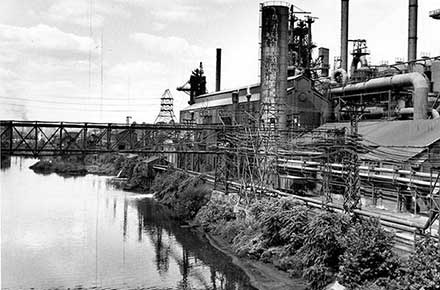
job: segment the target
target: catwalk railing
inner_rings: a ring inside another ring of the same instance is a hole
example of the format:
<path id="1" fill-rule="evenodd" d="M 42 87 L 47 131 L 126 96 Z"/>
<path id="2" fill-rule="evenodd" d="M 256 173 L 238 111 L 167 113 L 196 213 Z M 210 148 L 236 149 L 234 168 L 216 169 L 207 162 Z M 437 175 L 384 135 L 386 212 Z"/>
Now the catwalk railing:
<path id="1" fill-rule="evenodd" d="M 39 157 L 43 156 L 85 154 L 94 154 L 116 152 L 153 154 L 158 153 L 183 153 L 218 154 L 217 133 L 225 129 L 225 126 L 184 124 L 134 124 L 96 123 L 62 122 L 16 121 L 0 121 L 1 154 L 6 155 Z M 236 127 L 231 126 L 226 129 L 232 132 Z"/>

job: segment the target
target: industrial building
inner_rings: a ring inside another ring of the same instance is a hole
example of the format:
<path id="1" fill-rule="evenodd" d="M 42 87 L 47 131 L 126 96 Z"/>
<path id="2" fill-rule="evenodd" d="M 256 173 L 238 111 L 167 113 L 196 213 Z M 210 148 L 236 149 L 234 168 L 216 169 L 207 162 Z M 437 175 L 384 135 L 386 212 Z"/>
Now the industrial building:
<path id="1" fill-rule="evenodd" d="M 334 68 L 330 70 L 329 49 L 319 46 L 317 59 L 312 58 L 312 52 L 317 47 L 312 41 L 312 26 L 315 20 L 309 13 L 289 3 L 269 2 L 260 5 L 260 83 L 227 90 L 220 90 L 221 73 L 221 50 L 217 48 L 216 91 L 208 94 L 202 66 L 193 72 L 187 84 L 177 89 L 188 92 L 190 96 L 189 105 L 180 112 L 180 123 L 238 125 L 253 133 L 249 135 L 230 136 L 225 144 L 232 150 L 245 150 L 252 156 L 252 147 L 244 145 L 247 139 L 268 137 L 258 153 L 264 152 L 263 163 L 269 186 L 283 190 L 306 191 L 323 196 L 327 203 L 335 193 L 344 196 L 344 209 L 355 208 L 360 205 L 360 196 L 376 197 L 378 191 L 397 204 L 398 211 L 405 204 L 406 209 L 414 212 L 425 209 L 433 210 L 439 192 L 435 192 L 440 169 L 440 56 L 417 58 L 417 42 L 418 0 L 408 0 L 408 59 L 391 65 L 376 65 L 368 62 L 369 52 L 366 39 L 349 39 L 349 0 L 341 0 L 341 13 L 340 56 L 336 59 Z M 223 172 L 244 166 L 238 157 L 231 156 L 223 161 L 233 163 L 231 169 L 225 164 Z M 429 15 L 433 20 L 438 18 L 438 11 L 434 10 Z M 428 221 L 432 224 L 435 214 Z M 349 64 L 349 53 L 352 57 Z"/>
<path id="2" fill-rule="evenodd" d="M 201 124 L 239 124 L 244 122 L 269 123 L 277 123 L 281 130 L 300 127 L 307 128 L 314 128 L 326 122 L 330 116 L 330 104 L 329 100 L 323 91 L 317 90 L 312 78 L 318 76 L 315 70 L 312 71 L 312 65 L 317 66 L 312 61 L 312 48 L 311 35 L 313 18 L 308 16 L 301 20 L 294 15 L 300 14 L 309 12 L 295 11 L 296 7 L 287 3 L 280 2 L 281 4 L 273 5 L 269 3 L 261 5 L 262 24 L 261 29 L 261 60 L 260 83 L 226 91 L 218 91 L 211 93 L 205 93 L 206 79 L 200 74 L 202 67 L 194 71 L 188 83 L 191 89 L 186 89 L 190 95 L 189 106 L 180 112 L 180 121 Z M 328 75 L 329 61 L 329 49 L 320 48 L 321 55 L 319 59 L 320 76 Z M 217 49 L 216 89 L 220 90 L 221 50 Z M 177 89 L 185 91 L 184 86 Z"/>
<path id="3" fill-rule="evenodd" d="M 195 103 L 189 106 L 180 112 L 180 120 L 182 123 L 191 122 L 199 124 L 217 124 L 223 122 L 228 125 L 236 123 L 240 124 L 248 122 L 256 122 L 262 108 L 261 101 L 261 85 L 255 84 L 248 87 L 244 87 L 231 90 L 221 91 L 202 95 L 195 98 Z M 312 86 L 312 81 L 303 75 L 297 75 L 287 79 L 288 88 L 287 89 L 286 107 L 287 127 L 299 127 L 314 128 L 325 122 L 329 116 L 329 100 Z"/>
<path id="4" fill-rule="evenodd" d="M 336 68 L 329 74 L 329 50 L 323 47 L 319 48 L 318 59 L 312 60 L 312 51 L 317 47 L 312 41 L 312 26 L 314 19 L 309 13 L 299 9 L 290 3 L 276 2 L 261 3 L 261 38 L 260 83 L 224 91 L 220 91 L 221 50 L 217 49 L 216 92 L 206 93 L 206 80 L 201 67 L 195 71 L 188 82 L 190 95 L 189 105 L 180 112 L 180 123 L 213 124 L 257 124 L 261 127 L 267 124 L 275 124 L 278 130 L 306 130 L 334 127 L 350 127 L 349 120 L 356 118 L 356 122 L 371 121 L 380 122 L 380 129 L 395 128 L 398 121 L 406 120 L 439 119 L 440 101 L 440 57 L 417 59 L 417 32 L 418 0 L 408 0 L 408 60 L 391 65 L 375 65 L 368 62 L 367 39 L 348 39 L 349 19 L 349 0 L 341 0 L 341 47 L 339 61 Z M 440 140 L 440 127 L 437 122 L 417 122 L 419 130 L 433 130 L 434 143 Z M 401 133 L 408 138 L 408 142 L 397 141 L 393 143 L 386 142 L 388 146 L 398 146 L 409 143 L 421 147 L 426 146 L 413 135 Z M 354 47 L 351 51 L 352 63 L 348 64 L 349 44 Z M 373 138 L 369 133 L 360 131 L 365 139 Z M 431 11 L 430 16 L 435 19 L 435 11 Z"/>

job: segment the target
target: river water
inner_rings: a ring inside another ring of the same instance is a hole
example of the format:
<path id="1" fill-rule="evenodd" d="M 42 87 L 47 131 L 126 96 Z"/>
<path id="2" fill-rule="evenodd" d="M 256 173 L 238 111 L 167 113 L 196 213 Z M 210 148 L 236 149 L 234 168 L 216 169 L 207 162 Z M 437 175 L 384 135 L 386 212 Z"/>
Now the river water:
<path id="1" fill-rule="evenodd" d="M 27 168 L 36 161 L 32 159 L 12 158 L 10 167 L 2 169 L 0 173 L 1 193 L 1 288 L 6 289 L 102 288 L 111 289 L 222 289 L 251 290 L 247 278 L 241 270 L 232 264 L 230 259 L 212 247 L 198 235 L 170 220 L 167 210 L 158 204 L 149 195 L 138 195 L 118 190 L 108 184 L 108 177 L 88 175 L 84 177 L 62 177 L 55 174 L 45 175 L 36 174 Z"/>

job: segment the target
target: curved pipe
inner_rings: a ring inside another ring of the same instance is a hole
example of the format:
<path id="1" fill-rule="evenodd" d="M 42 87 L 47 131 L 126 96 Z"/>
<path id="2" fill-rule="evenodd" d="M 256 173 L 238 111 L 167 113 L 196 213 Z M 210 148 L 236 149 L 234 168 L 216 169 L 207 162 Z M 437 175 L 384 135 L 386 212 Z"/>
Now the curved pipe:
<path id="1" fill-rule="evenodd" d="M 411 73 L 394 75 L 394 76 L 371 79 L 365 82 L 347 85 L 347 86 L 331 89 L 330 92 L 337 95 L 347 95 L 378 90 L 390 90 L 405 87 L 412 86 L 414 90 L 413 95 L 414 115 L 414 119 L 427 119 L 428 105 L 428 100 L 429 84 L 424 75 L 418 72 L 413 72 Z"/>
<path id="2" fill-rule="evenodd" d="M 348 81 L 348 75 L 346 71 L 344 69 L 340 68 L 338 69 L 336 69 L 332 74 L 331 78 L 332 80 L 337 82 L 338 75 L 340 75 L 341 83 L 339 84 L 345 85 Z"/>

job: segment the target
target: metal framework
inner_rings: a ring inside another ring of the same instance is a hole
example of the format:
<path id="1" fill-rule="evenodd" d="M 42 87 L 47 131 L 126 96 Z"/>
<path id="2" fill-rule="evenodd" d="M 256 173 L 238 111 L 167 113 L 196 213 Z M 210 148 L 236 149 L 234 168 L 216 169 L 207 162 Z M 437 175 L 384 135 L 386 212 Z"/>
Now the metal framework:
<path id="1" fill-rule="evenodd" d="M 206 125 L 160 124 L 138 124 L 88 123 L 20 121 L 0 121 L 1 154 L 19 156 L 31 156 L 35 157 L 71 154 L 90 154 L 115 152 L 138 153 L 186 153 L 209 154 L 218 154 L 217 134 L 225 128 L 225 126 Z M 238 128 L 237 126 L 226 126 L 228 130 L 232 132 Z"/>
<path id="2" fill-rule="evenodd" d="M 162 95 L 161 100 L 161 106 L 160 111 L 154 123 L 157 124 L 172 124 L 176 123 L 176 118 L 174 112 L 173 106 L 173 102 L 174 98 L 168 88 Z"/>

